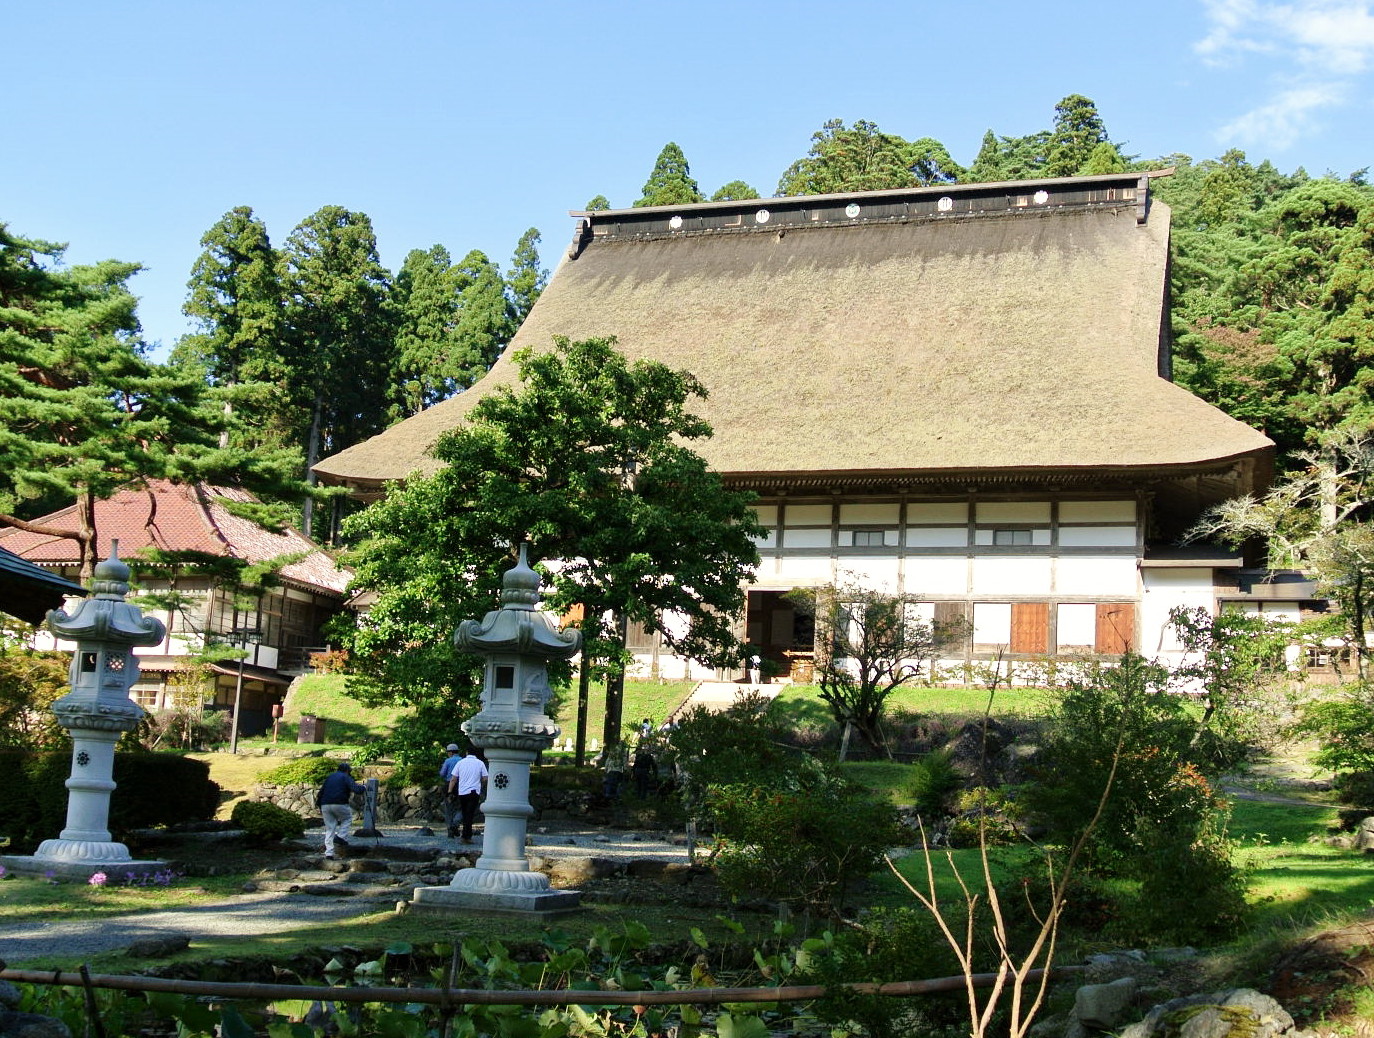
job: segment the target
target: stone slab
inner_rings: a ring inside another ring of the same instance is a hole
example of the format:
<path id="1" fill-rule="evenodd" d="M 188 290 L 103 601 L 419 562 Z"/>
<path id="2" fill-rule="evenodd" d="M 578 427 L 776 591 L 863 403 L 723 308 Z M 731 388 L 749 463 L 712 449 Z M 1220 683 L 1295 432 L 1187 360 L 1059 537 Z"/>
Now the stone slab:
<path id="1" fill-rule="evenodd" d="M 449 886 L 415 887 L 409 911 L 422 913 L 451 914 L 482 912 L 497 914 L 515 914 L 538 918 L 550 918 L 581 910 L 580 890 L 506 891 L 495 892 L 458 890 Z"/>
<path id="2" fill-rule="evenodd" d="M 55 879 L 88 881 L 95 872 L 104 872 L 110 885 L 122 885 L 129 874 L 140 877 L 166 871 L 171 868 L 170 862 L 158 860 L 128 860 L 102 861 L 97 860 L 63 861 L 36 858 L 32 856 L 7 855 L 0 857 L 0 863 L 8 872 L 42 877 L 51 874 Z"/>

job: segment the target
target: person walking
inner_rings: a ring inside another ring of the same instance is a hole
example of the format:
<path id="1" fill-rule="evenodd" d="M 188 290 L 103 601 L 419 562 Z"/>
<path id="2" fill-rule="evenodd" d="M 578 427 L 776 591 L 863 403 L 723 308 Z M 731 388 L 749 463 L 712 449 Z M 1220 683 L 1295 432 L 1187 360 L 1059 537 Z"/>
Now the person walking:
<path id="1" fill-rule="evenodd" d="M 353 795 L 365 793 L 365 787 L 352 779 L 351 766 L 347 761 L 338 763 L 336 770 L 326 777 L 316 797 L 316 805 L 320 808 L 324 823 L 324 857 L 331 860 L 335 858 L 335 843 L 347 849 L 349 845 L 343 834 L 351 830 L 352 812 L 350 802 Z"/>
<path id="2" fill-rule="evenodd" d="M 461 843 L 468 844 L 472 843 L 473 825 L 489 770 L 485 763 L 470 746 L 466 754 L 456 763 L 451 772 L 448 784 L 450 796 L 456 798 L 461 818 Z"/>
<path id="3" fill-rule="evenodd" d="M 445 826 L 448 837 L 454 837 L 458 835 L 455 823 L 455 812 L 456 802 L 449 792 L 449 780 L 454 769 L 461 759 L 459 745 L 451 743 L 446 748 L 447 756 L 441 764 L 439 769 L 440 783 L 440 793 Z"/>

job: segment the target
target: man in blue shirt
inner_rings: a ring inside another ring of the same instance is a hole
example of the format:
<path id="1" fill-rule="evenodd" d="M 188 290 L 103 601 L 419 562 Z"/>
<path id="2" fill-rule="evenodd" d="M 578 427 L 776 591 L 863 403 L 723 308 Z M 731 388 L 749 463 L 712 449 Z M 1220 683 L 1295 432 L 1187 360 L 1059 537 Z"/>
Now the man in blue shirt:
<path id="1" fill-rule="evenodd" d="M 445 825 L 448 837 L 454 837 L 458 834 L 454 821 L 456 800 L 449 795 L 449 781 L 455 768 L 460 760 L 458 745 L 451 743 L 446 748 L 447 756 L 441 764 L 439 769 L 440 783 L 440 793 Z"/>
<path id="2" fill-rule="evenodd" d="M 459 806 L 462 825 L 461 843 L 469 845 L 472 841 L 474 820 L 480 803 L 481 794 L 488 776 L 487 766 L 470 746 L 466 755 L 459 760 L 451 772 L 448 783 L 450 798 L 456 800 Z"/>
<path id="3" fill-rule="evenodd" d="M 335 859 L 335 842 L 347 848 L 349 842 L 342 835 L 350 830 L 352 818 L 351 799 L 353 795 L 365 793 L 365 787 L 354 781 L 351 775 L 351 766 L 347 761 L 338 763 L 336 771 L 326 777 L 316 797 L 316 805 L 320 807 L 325 827 L 324 841 L 325 859 Z"/>

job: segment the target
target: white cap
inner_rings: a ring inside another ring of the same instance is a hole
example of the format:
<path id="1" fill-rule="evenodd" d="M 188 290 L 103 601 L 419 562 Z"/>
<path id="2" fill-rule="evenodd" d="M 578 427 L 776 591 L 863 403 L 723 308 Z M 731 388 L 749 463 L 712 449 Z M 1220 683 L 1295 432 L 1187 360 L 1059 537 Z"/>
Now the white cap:
<path id="1" fill-rule="evenodd" d="M 446 748 L 448 752 L 459 752 L 459 745 L 450 743 Z"/>

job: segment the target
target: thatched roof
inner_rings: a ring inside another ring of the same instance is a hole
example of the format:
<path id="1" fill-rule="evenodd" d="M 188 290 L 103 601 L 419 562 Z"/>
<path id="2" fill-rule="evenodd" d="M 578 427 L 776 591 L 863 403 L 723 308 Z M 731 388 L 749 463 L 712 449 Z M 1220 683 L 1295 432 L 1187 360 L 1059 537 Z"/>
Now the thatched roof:
<path id="1" fill-rule="evenodd" d="M 1235 459 L 1264 460 L 1272 446 L 1266 438 L 1160 376 L 1170 215 L 1162 204 L 1145 205 L 1145 182 L 1128 177 L 1044 182 L 1049 203 L 1027 206 L 1024 185 L 918 191 L 588 214 L 571 251 L 515 338 L 513 347 L 547 348 L 554 334 L 579 338 L 613 335 L 630 358 L 647 357 L 693 372 L 711 393 L 697 408 L 714 428 L 714 438 L 695 446 L 717 472 L 760 485 L 814 477 L 1013 472 L 1085 473 L 1232 469 Z M 476 387 L 317 465 L 321 478 L 366 489 L 437 465 L 425 451 L 484 394 L 517 378 L 510 349 Z"/>

